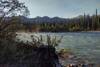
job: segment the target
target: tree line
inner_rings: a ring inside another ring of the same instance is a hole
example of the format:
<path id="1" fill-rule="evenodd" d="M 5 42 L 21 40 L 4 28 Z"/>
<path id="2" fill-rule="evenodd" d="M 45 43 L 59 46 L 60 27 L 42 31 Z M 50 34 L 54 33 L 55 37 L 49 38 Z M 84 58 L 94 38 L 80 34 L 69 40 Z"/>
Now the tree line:
<path id="1" fill-rule="evenodd" d="M 67 22 L 60 22 L 58 23 L 57 21 L 49 23 L 48 22 L 38 23 L 21 23 L 20 25 L 20 29 L 19 30 L 29 31 L 32 32 L 32 31 L 35 32 L 33 31 L 46 32 L 70 32 L 85 31 L 100 31 L 100 14 L 99 16 L 96 8 L 96 13 L 93 15 L 92 16 L 88 15 L 87 16 L 84 12 L 84 15 L 81 15 L 77 17 L 69 19 Z M 19 21 L 20 23 L 20 20 Z"/>

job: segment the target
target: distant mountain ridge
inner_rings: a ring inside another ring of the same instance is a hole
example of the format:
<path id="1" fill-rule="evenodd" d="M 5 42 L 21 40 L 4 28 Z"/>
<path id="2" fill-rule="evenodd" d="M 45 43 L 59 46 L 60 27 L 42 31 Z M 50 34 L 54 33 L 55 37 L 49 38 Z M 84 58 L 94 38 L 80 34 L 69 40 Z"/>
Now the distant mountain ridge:
<path id="1" fill-rule="evenodd" d="M 44 16 L 42 17 L 38 16 L 34 18 L 31 18 L 23 16 L 15 16 L 19 18 L 21 23 L 38 23 L 36 24 L 40 23 L 38 24 L 45 23 L 66 23 L 75 22 L 79 22 L 81 18 L 84 18 L 84 15 L 79 15 L 79 16 L 72 18 L 66 18 L 54 17 L 50 18 L 52 17 Z M 89 19 L 87 18 L 91 18 L 96 15 L 91 16 L 87 15 L 85 16 L 85 20 Z M 12 18 L 10 17 L 5 17 L 5 20 L 8 21 Z M 99 14 L 98 17 L 100 16 Z"/>
<path id="2" fill-rule="evenodd" d="M 18 16 L 20 19 L 21 23 L 64 23 L 69 21 L 70 19 L 65 18 L 55 17 L 51 18 L 47 16 L 41 17 L 38 16 L 34 18 L 30 18 L 22 16 Z M 11 19 L 10 17 L 6 17 L 5 20 L 8 21 Z"/>
<path id="3" fill-rule="evenodd" d="M 37 16 L 39 17 L 31 18 L 29 18 L 21 16 L 21 21 L 24 21 L 24 23 L 62 23 L 60 22 L 64 23 L 68 21 L 69 19 L 64 18 L 56 17 L 51 18 L 47 16 L 41 17 Z"/>

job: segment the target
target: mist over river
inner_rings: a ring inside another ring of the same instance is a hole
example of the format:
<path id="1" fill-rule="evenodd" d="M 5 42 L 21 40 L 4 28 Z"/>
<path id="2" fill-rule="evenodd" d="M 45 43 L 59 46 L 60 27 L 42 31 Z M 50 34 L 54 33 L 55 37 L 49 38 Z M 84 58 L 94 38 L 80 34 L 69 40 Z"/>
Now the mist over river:
<path id="1" fill-rule="evenodd" d="M 63 48 L 66 48 L 71 49 L 71 50 L 76 56 L 87 60 L 92 63 L 96 63 L 99 64 L 100 62 L 100 32 L 73 32 L 59 33 L 30 33 L 18 32 L 17 34 L 19 35 L 16 37 L 24 41 L 28 41 L 27 40 L 31 42 L 32 41 L 30 36 L 34 34 L 34 35 L 39 36 L 39 35 L 43 35 L 44 41 L 46 37 L 46 35 L 48 35 L 53 36 L 51 37 L 57 36 L 57 38 L 60 38 L 60 36 L 64 36 L 61 43 L 60 42 L 59 46 L 56 47 L 58 51 L 59 50 Z"/>

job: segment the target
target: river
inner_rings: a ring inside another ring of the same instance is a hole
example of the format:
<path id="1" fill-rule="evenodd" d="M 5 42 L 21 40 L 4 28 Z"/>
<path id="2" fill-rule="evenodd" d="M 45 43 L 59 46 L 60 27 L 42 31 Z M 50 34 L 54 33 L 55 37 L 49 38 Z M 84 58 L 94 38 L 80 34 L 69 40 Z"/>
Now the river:
<path id="1" fill-rule="evenodd" d="M 66 48 L 71 49 L 76 56 L 87 60 L 92 63 L 96 63 L 99 64 L 100 62 L 100 32 L 68 32 L 64 33 L 16 33 L 20 35 L 16 37 L 19 38 L 24 41 L 31 41 L 30 35 L 35 34 L 33 35 L 40 36 L 38 35 L 43 35 L 44 39 L 46 38 L 46 35 L 55 36 L 57 36 L 58 39 L 60 36 L 64 36 L 61 43 L 60 42 L 59 46 L 55 47 L 57 48 L 57 50 L 64 48 Z"/>

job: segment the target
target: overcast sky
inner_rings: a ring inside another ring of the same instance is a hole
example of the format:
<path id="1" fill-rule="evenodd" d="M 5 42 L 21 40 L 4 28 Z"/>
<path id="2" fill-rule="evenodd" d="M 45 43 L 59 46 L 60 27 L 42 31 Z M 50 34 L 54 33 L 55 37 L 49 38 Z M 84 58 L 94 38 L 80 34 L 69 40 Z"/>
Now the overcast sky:
<path id="1" fill-rule="evenodd" d="M 33 17 L 31 18 L 38 16 L 47 16 L 52 17 L 57 16 L 67 18 L 73 17 L 84 14 L 85 11 L 86 14 L 90 14 L 91 15 L 95 13 L 96 7 L 98 10 L 99 15 L 100 13 L 100 0 L 19 0 L 26 3 L 24 4 L 29 8 L 30 12 L 30 17 Z"/>

